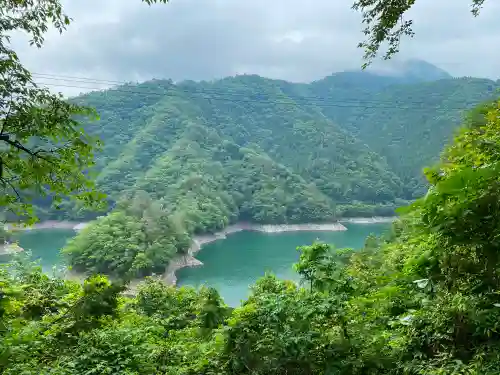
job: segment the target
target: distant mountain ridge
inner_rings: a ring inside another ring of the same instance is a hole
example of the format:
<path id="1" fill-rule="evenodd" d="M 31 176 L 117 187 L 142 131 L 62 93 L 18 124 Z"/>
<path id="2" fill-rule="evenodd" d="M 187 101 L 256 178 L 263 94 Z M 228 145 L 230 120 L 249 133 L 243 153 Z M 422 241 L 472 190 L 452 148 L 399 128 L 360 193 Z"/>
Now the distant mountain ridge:
<path id="1" fill-rule="evenodd" d="M 310 83 L 316 86 L 320 85 L 348 89 L 362 88 L 367 89 L 380 89 L 394 85 L 414 84 L 437 81 L 444 79 L 453 79 L 454 77 L 444 70 L 424 61 L 415 59 L 399 62 L 391 61 L 369 67 L 365 70 L 351 70 L 342 72 L 334 73 L 322 79 Z"/>
<path id="2" fill-rule="evenodd" d="M 416 59 L 404 60 L 406 61 L 393 60 L 386 61 L 382 64 L 368 68 L 367 72 L 387 77 L 393 77 L 399 79 L 401 83 L 407 83 L 430 82 L 445 79 L 449 79 L 453 78 L 448 72 L 432 64 L 422 60 Z"/>

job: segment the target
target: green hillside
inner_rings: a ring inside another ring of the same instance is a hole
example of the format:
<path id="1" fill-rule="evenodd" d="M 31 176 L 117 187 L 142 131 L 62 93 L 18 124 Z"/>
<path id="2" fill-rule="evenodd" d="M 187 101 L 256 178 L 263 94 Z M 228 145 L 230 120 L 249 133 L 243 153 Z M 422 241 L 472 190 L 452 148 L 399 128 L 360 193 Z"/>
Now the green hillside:
<path id="1" fill-rule="evenodd" d="M 444 79 L 432 82 L 424 82 L 417 84 L 392 85 L 375 89 L 371 87 L 364 91 L 362 85 L 356 88 L 356 95 L 349 94 L 354 88 L 345 89 L 337 86 L 335 77 L 327 77 L 324 82 L 314 82 L 312 90 L 316 96 L 329 97 L 343 97 L 347 104 L 343 107 L 331 105 L 327 102 L 319 104 L 323 114 L 342 126 L 361 141 L 387 160 L 391 170 L 402 179 L 405 189 L 405 197 L 413 199 L 425 193 L 426 185 L 421 173 L 422 167 L 437 161 L 440 151 L 451 138 L 455 129 L 463 119 L 464 111 L 484 101 L 492 98 L 498 91 L 500 84 L 491 80 L 474 78 Z"/>
<path id="2" fill-rule="evenodd" d="M 209 129 L 213 136 L 241 147 L 251 148 L 289 169 L 291 173 L 314 185 L 336 204 L 347 204 L 357 201 L 372 205 L 391 202 L 398 198 L 411 199 L 421 194 L 425 186 L 421 177 L 421 168 L 437 159 L 442 148 L 462 119 L 463 110 L 492 97 L 499 86 L 497 82 L 477 78 L 443 79 L 431 82 L 406 83 L 424 68 L 402 77 L 388 77 L 365 72 L 338 73 L 307 85 L 268 79 L 253 75 L 244 75 L 211 82 L 183 82 L 175 85 L 170 81 L 156 80 L 81 96 L 76 101 L 96 108 L 102 119 L 88 129 L 100 136 L 106 145 L 96 161 L 100 172 L 97 180 L 100 188 L 114 198 L 131 188 L 153 168 L 156 160 L 190 134 L 192 126 Z M 426 72 L 432 78 L 442 72 Z"/>
<path id="3" fill-rule="evenodd" d="M 125 192 L 136 189 L 141 179 L 156 173 L 157 161 L 172 151 L 173 147 L 196 137 L 192 130 L 210 133 L 214 140 L 211 146 L 205 145 L 201 149 L 220 147 L 223 142 L 234 144 L 235 149 L 247 148 L 285 169 L 292 179 L 311 186 L 306 189 L 317 191 L 312 196 L 320 194 L 319 204 L 323 205 L 326 198 L 329 206 L 358 203 L 371 207 L 372 211 L 378 207 L 393 207 L 395 200 L 403 196 L 404 187 L 400 179 L 391 171 L 385 160 L 344 129 L 329 119 L 313 104 L 306 103 L 304 98 L 294 98 L 281 87 L 281 82 L 254 76 L 242 76 L 209 83 L 186 82 L 175 86 L 171 81 L 158 80 L 90 94 L 74 99 L 78 103 L 96 108 L 101 118 L 99 122 L 88 126 L 89 132 L 100 136 L 104 143 L 104 148 L 97 158 L 98 177 L 97 182 L 100 189 L 116 200 Z M 52 210 L 45 215 L 52 218 L 84 218 L 77 209 L 64 205 L 60 211 Z M 232 184 L 242 183 L 229 171 L 227 162 L 222 171 Z M 310 220 L 309 215 L 299 218 L 294 214 L 290 221 Z M 196 147 L 191 156 L 212 158 L 211 154 L 197 155 Z M 203 135 L 194 141 L 208 142 Z M 260 171 L 259 178 L 266 178 Z M 323 214 L 315 220 L 324 219 Z M 183 184 L 179 179 L 175 184 Z M 214 176 L 217 180 L 221 173 Z M 266 194 L 272 196 L 272 190 Z"/>
<path id="4" fill-rule="evenodd" d="M 347 216 L 392 215 L 395 208 L 425 191 L 426 186 L 421 175 L 422 167 L 437 159 L 440 151 L 462 118 L 463 109 L 492 96 L 497 86 L 495 82 L 476 78 L 428 80 L 410 84 L 416 75 L 386 77 L 366 72 L 348 72 L 334 75 L 310 84 L 297 84 L 250 75 L 231 77 L 211 82 L 183 82 L 178 84 L 165 80 L 155 80 L 88 94 L 72 100 L 96 108 L 101 117 L 99 123 L 86 125 L 88 131 L 104 140 L 104 148 L 97 158 L 97 186 L 110 197 L 111 208 L 124 199 L 135 199 L 137 192 L 144 192 L 155 207 L 156 216 L 170 218 L 165 234 L 148 242 L 140 234 L 144 224 L 144 214 L 130 214 L 123 206 L 116 207 L 114 215 L 82 232 L 65 252 L 73 264 L 82 270 L 139 275 L 147 274 L 167 265 L 171 258 L 187 249 L 178 239 L 195 234 L 217 231 L 234 222 L 245 221 L 270 224 L 279 223 L 329 222 Z M 122 252 L 120 241 L 111 232 L 125 233 L 137 231 L 138 246 L 126 251 L 122 265 L 107 260 L 113 252 L 96 250 L 95 244 L 101 242 Z M 97 216 L 65 202 L 58 210 L 46 209 L 43 218 L 86 220 Z M 165 254 L 158 258 L 146 243 L 163 243 Z"/>

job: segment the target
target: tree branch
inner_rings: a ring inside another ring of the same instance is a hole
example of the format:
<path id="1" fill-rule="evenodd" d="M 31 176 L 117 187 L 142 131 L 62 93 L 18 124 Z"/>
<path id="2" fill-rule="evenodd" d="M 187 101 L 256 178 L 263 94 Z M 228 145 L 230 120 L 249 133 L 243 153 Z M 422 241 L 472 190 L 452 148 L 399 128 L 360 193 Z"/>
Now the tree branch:
<path id="1" fill-rule="evenodd" d="M 0 181 L 4 186 L 5 187 L 7 185 L 13 190 L 16 195 L 18 200 L 21 202 L 23 202 L 23 200 L 21 197 L 21 196 L 18 191 L 12 183 L 11 182 L 9 178 L 9 180 L 2 177 L 0 177 Z"/>
<path id="2" fill-rule="evenodd" d="M 20 142 L 11 140 L 8 134 L 0 134 L 0 141 L 3 141 L 10 145 L 27 153 L 33 157 L 35 158 L 39 158 L 53 164 L 54 163 L 50 160 L 40 155 L 40 152 L 46 152 L 43 150 L 31 151 L 20 143 Z"/>

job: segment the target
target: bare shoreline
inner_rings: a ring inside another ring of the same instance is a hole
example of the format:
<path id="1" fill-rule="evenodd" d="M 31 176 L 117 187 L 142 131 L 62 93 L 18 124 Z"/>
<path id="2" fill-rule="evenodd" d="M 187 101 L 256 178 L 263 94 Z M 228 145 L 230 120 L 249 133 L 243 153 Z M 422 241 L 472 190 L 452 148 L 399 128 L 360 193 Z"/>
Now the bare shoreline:
<path id="1" fill-rule="evenodd" d="M 169 285 L 176 285 L 177 281 L 176 272 L 181 269 L 187 267 L 198 267 L 204 264 L 194 257 L 200 251 L 203 245 L 225 238 L 231 234 L 243 231 L 251 231 L 267 233 L 278 233 L 304 231 L 345 231 L 348 229 L 340 223 L 335 223 L 321 224 L 294 224 L 266 225 L 246 223 L 238 223 L 227 227 L 223 230 L 212 234 L 193 236 L 192 243 L 187 253 L 172 260 L 161 277 L 164 282 Z"/>
<path id="2" fill-rule="evenodd" d="M 397 219 L 396 215 L 391 217 L 378 216 L 372 217 L 364 217 L 342 218 L 336 223 L 320 224 L 261 224 L 239 223 L 227 227 L 222 231 L 217 233 L 223 233 L 228 234 L 245 230 L 252 231 L 256 231 L 268 233 L 278 233 L 292 231 L 320 231 L 347 230 L 345 229 L 331 229 L 331 225 L 346 223 L 364 224 L 383 223 L 391 222 Z M 78 231 L 86 227 L 91 222 L 58 221 L 54 220 L 48 220 L 28 226 L 21 224 L 9 223 L 5 224 L 5 229 L 16 231 L 34 230 L 57 229 L 72 229 Z M 200 238 L 206 236 L 199 236 Z"/>
<path id="3" fill-rule="evenodd" d="M 17 243 L 8 243 L 0 245 L 0 256 L 7 255 L 11 255 L 24 251 L 24 249 L 20 247 Z"/>
<path id="4" fill-rule="evenodd" d="M 159 278 L 168 285 L 176 285 L 177 281 L 176 272 L 181 269 L 187 267 L 198 267 L 204 264 L 194 257 L 201 249 L 203 245 L 225 238 L 231 234 L 243 231 L 248 231 L 261 232 L 270 234 L 275 233 L 306 231 L 345 231 L 348 229 L 341 223 L 369 224 L 387 222 L 392 222 L 396 217 L 373 217 L 369 218 L 351 218 L 332 223 L 312 224 L 314 223 L 298 224 L 254 224 L 241 222 L 231 225 L 220 231 L 212 234 L 197 235 L 193 236 L 191 245 L 186 254 L 180 255 L 173 259 Z M 37 230 L 60 229 L 72 229 L 77 232 L 87 226 L 90 222 L 52 221 L 45 221 L 28 227 L 22 226 L 14 226 L 7 224 L 5 229 L 18 230 Z M 66 274 L 66 278 L 76 280 L 82 280 L 86 277 L 68 270 Z M 137 284 L 143 280 L 134 280 L 134 287 L 129 289 L 136 290 Z"/>
<path id="5" fill-rule="evenodd" d="M 364 224 L 386 223 L 391 223 L 399 218 L 396 216 L 387 217 L 379 216 L 375 216 L 373 217 L 359 217 L 340 219 L 339 222 L 342 223 Z"/>
<path id="6" fill-rule="evenodd" d="M 45 230 L 50 229 L 73 229 L 77 231 L 82 229 L 90 223 L 86 222 L 61 221 L 43 221 L 43 222 L 32 224 L 34 225 L 27 226 L 20 224 L 8 223 L 4 225 L 5 229 L 15 231 Z"/>
<path id="7" fill-rule="evenodd" d="M 202 245 L 221 239 L 225 239 L 228 235 L 243 231 L 250 231 L 268 233 L 278 233 L 304 231 L 347 231 L 346 227 L 340 223 L 336 222 L 337 223 L 319 224 L 292 224 L 266 225 L 246 223 L 239 223 L 232 225 L 230 225 L 224 229 L 213 234 L 199 235 L 194 236 L 193 239 L 192 244 L 188 251 L 188 255 L 195 255 L 200 250 Z"/>

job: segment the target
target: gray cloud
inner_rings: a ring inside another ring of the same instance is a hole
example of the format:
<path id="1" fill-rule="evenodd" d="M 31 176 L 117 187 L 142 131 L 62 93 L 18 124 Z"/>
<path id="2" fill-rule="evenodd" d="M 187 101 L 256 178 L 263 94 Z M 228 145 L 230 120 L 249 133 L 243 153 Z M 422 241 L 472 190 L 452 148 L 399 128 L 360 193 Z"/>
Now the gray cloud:
<path id="1" fill-rule="evenodd" d="M 35 72 L 113 80 L 140 80 L 153 78 L 192 79 L 210 79 L 242 73 L 253 73 L 296 81 L 309 81 L 336 71 L 356 69 L 361 65 L 362 51 L 356 48 L 356 43 L 362 39 L 360 15 L 351 10 L 352 0 L 272 0 L 173 0 L 168 4 L 149 7 L 138 0 L 67 0 L 66 11 L 75 19 L 68 31 L 62 35 L 53 32 L 48 36 L 46 45 L 40 50 L 29 48 L 24 41 L 18 40 L 16 45 L 23 61 Z M 495 19 L 500 13 L 500 4 L 487 2 L 483 13 L 476 19 L 471 15 L 468 1 L 444 0 L 419 0 L 408 16 L 415 20 L 416 37 L 412 40 L 405 40 L 399 58 L 420 58 L 435 64 L 455 75 L 470 75 L 496 78 L 500 53 L 495 47 L 500 43 L 500 25 Z M 53 81 L 43 77 L 43 81 L 59 85 L 101 87 L 96 83 L 76 83 L 72 81 Z M 73 89 L 60 86 L 66 92 Z"/>

